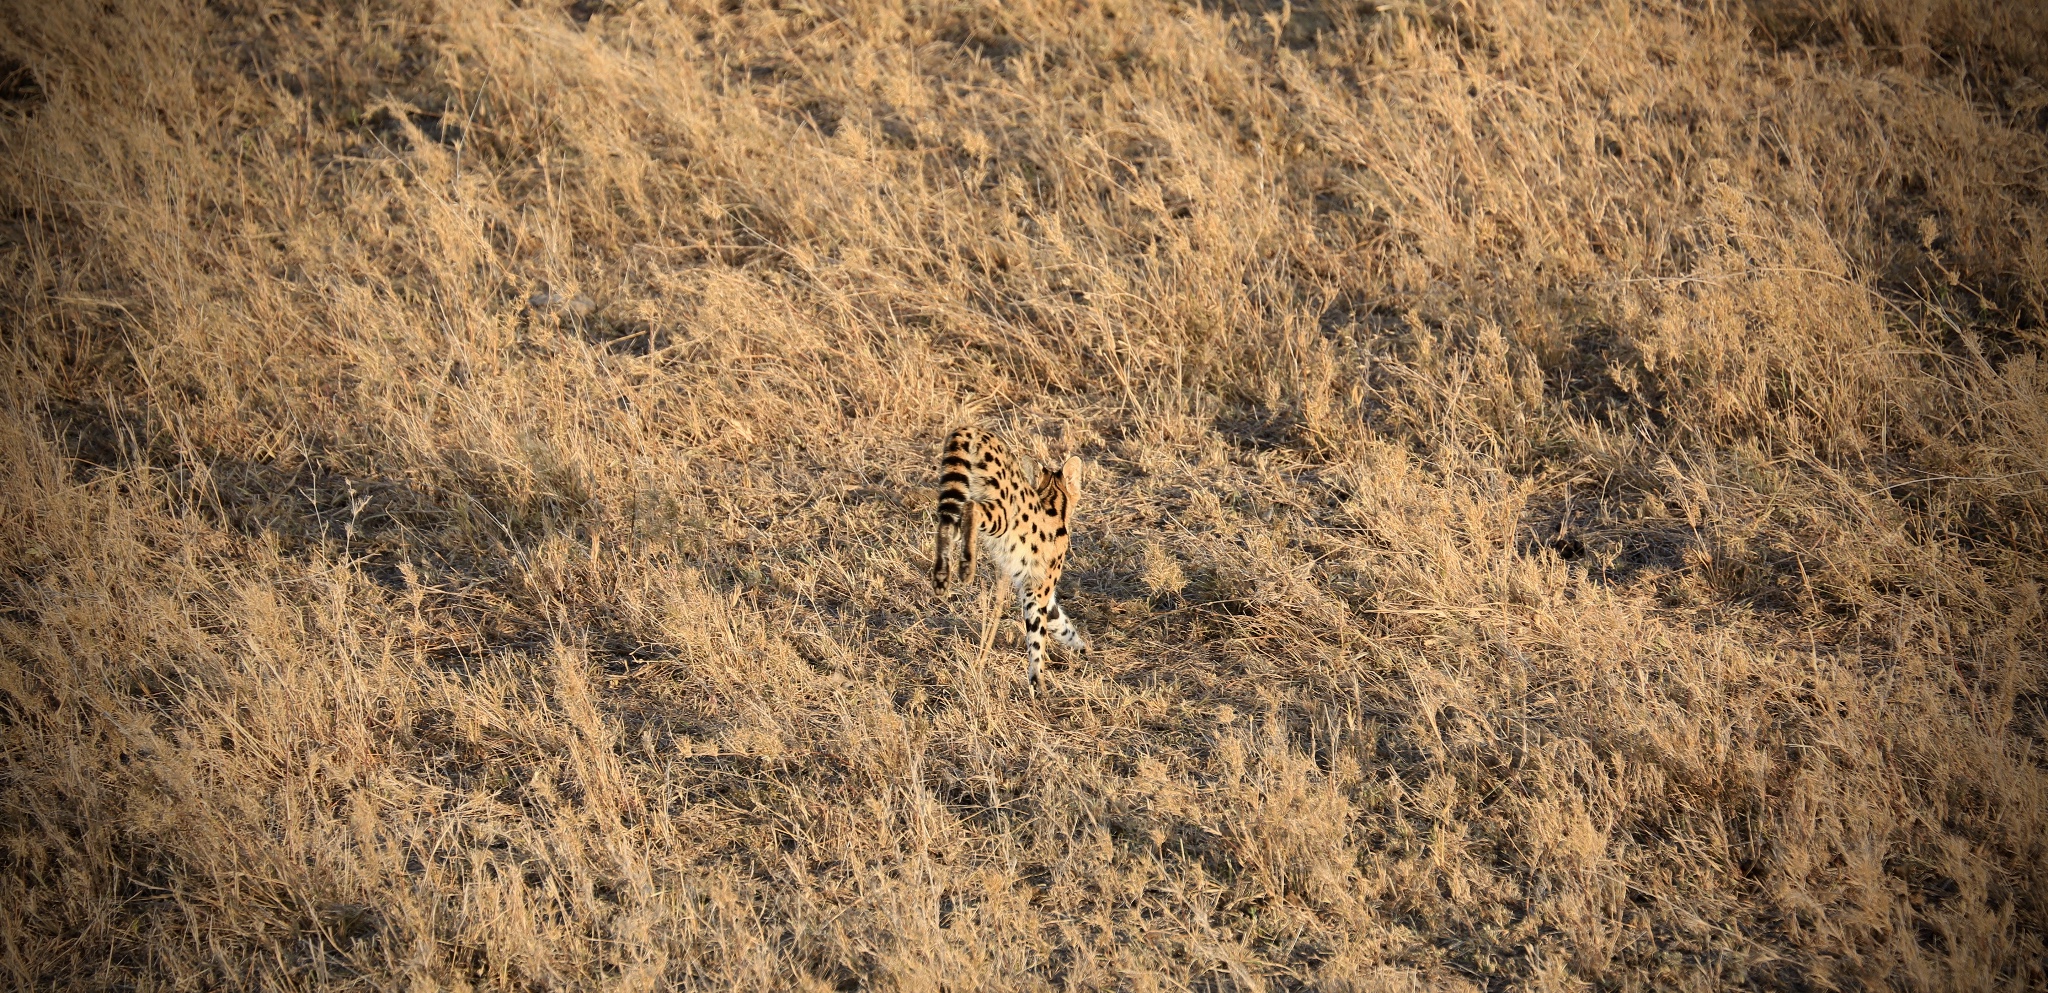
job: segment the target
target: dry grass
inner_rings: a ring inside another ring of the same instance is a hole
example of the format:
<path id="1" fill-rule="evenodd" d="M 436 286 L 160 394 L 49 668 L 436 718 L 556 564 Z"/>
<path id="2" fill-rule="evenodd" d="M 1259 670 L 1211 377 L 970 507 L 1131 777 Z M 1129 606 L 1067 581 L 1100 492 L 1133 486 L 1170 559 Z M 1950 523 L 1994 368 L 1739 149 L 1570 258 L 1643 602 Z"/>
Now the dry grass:
<path id="1" fill-rule="evenodd" d="M 2048 638 L 2048 21 L 2032 4 L 1499 2 L 781 4 L 436 1 L 166 4 L 21 4 L 0 16 L 0 249 L 5 358 L 0 525 L 0 967 L 15 988 L 1416 989 L 2038 989 L 2048 982 Z M 1100 651 L 1033 701 L 996 591 L 935 603 L 925 576 L 938 439 L 976 418 L 1040 458 L 1076 451 L 1089 463 L 1065 598 Z"/>

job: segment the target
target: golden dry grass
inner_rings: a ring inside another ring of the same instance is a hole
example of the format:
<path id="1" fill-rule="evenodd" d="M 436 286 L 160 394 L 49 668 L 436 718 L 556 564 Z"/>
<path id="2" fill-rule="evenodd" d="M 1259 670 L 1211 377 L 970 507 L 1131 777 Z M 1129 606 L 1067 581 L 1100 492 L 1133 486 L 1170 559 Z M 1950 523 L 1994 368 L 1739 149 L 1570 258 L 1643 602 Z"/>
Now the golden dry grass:
<path id="1" fill-rule="evenodd" d="M 2048 622 L 2048 20 L 2029 3 L 1842 2 L 947 3 L 439 2 L 153 4 L 19 4 L 0 16 L 0 248 L 5 357 L 0 524 L 0 962 L 17 989 L 2041 989 L 2048 913 Z M 994 425 L 1039 459 L 1077 451 L 1088 465 L 1065 599 L 1099 648 L 1034 701 L 996 591 L 935 603 L 926 580 L 935 448 L 950 423 Z"/>

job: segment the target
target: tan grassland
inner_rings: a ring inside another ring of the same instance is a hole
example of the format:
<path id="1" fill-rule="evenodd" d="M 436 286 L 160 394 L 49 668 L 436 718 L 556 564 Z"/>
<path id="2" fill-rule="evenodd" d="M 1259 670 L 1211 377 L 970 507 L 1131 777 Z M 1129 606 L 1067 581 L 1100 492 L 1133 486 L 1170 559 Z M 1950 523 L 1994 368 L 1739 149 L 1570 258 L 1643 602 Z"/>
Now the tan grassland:
<path id="1" fill-rule="evenodd" d="M 0 982 L 20 990 L 2041 990 L 2048 981 L 2048 7 L 2023 0 L 1405 0 L 1346 2 L 559 0 L 61 0 L 0 10 Z M 1031 697 L 1008 599 L 987 583 L 942 602 L 927 581 L 938 445 L 951 424 L 994 426 L 1034 459 L 1084 459 L 1077 536 L 1062 595 L 1097 649 Z"/>

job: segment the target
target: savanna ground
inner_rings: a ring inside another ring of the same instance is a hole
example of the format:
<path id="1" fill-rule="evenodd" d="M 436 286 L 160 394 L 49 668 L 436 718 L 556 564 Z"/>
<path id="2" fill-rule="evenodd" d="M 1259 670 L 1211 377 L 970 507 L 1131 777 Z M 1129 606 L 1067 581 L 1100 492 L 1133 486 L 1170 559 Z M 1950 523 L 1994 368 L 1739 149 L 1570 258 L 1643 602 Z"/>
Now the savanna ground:
<path id="1" fill-rule="evenodd" d="M 0 263 L 6 368 L 0 463 L 0 962 L 16 989 L 2038 989 L 2048 982 L 2048 733 L 2042 593 L 2048 562 L 2048 19 L 2031 5 L 1788 2 L 796 3 L 136 2 L 16 4 L 0 15 Z M 1099 649 L 1031 698 L 1006 596 L 989 587 L 940 603 L 926 581 L 938 441 L 977 420 L 1041 460 L 1076 451 L 1087 465 L 1065 599 Z"/>

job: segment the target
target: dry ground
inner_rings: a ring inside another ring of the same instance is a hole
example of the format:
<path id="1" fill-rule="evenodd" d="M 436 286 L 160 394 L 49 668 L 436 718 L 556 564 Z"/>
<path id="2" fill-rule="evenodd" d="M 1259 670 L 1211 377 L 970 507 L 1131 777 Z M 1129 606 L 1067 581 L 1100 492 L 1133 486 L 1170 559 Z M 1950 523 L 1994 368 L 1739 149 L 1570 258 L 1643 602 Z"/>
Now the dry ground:
<path id="1" fill-rule="evenodd" d="M 2048 982 L 2048 643 L 2048 22 L 2032 3 L 1728 2 L 879 3 L 94 1 L 11 5 L 0 17 L 0 274 L 6 373 L 0 381 L 0 973 L 16 989 L 2038 989 Z M 1004 602 L 989 590 L 937 603 L 925 581 L 936 446 L 950 423 L 996 425 L 1039 459 L 1077 451 L 1088 464 L 1067 600 L 1101 650 L 1032 700 Z"/>

